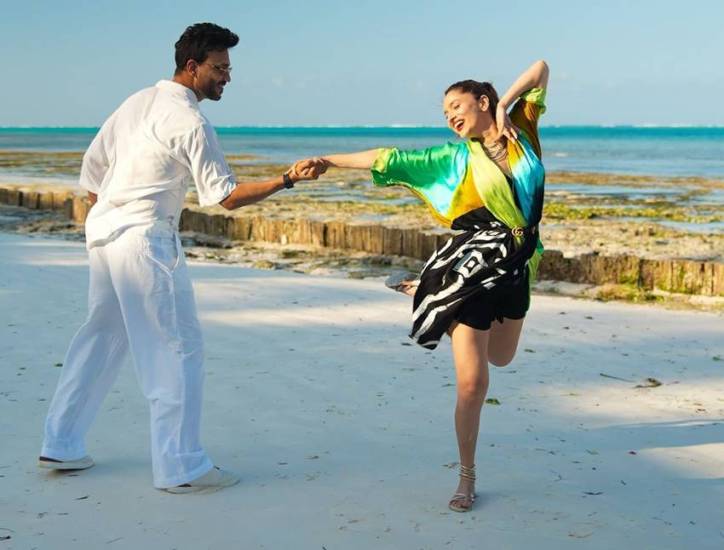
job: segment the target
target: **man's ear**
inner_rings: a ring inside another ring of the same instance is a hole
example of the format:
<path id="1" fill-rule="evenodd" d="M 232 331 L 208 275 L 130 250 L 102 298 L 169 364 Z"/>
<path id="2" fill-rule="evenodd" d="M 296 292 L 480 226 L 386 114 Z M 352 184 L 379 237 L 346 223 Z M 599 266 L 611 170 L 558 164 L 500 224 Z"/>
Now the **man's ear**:
<path id="1" fill-rule="evenodd" d="M 187 72 L 193 76 L 196 76 L 196 73 L 199 65 L 196 60 L 190 59 L 186 62 L 185 68 Z"/>

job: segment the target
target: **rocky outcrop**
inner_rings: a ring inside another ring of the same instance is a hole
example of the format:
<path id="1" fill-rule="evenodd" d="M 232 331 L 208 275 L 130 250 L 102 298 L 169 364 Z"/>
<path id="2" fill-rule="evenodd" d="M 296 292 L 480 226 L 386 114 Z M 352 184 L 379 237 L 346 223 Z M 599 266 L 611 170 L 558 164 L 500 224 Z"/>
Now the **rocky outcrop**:
<path id="1" fill-rule="evenodd" d="M 392 227 L 383 225 L 345 221 L 271 217 L 234 212 L 216 213 L 190 205 L 182 211 L 181 230 L 239 241 L 258 241 L 274 243 L 307 245 L 359 251 L 375 254 L 404 256 L 424 260 L 450 236 L 451 232 Z M 606 256 L 591 253 L 569 258 L 557 250 L 546 250 L 540 267 L 539 278 L 600 285 L 605 284 L 629 284 L 642 289 L 711 296 L 724 296 L 724 263 L 708 262 L 678 259 L 660 260 L 641 258 L 630 255 Z M 78 223 L 84 222 L 89 209 L 88 199 L 66 191 L 24 189 L 17 186 L 0 186 L 0 203 L 32 209 L 63 211 L 68 218 Z"/>

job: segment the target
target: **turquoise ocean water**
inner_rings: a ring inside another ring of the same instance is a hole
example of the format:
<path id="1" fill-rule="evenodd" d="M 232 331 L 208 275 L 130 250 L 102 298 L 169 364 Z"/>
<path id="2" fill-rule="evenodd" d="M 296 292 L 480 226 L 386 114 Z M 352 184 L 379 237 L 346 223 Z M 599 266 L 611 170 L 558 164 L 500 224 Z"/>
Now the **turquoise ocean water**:
<path id="1" fill-rule="evenodd" d="M 595 172 L 663 176 L 696 176 L 724 179 L 724 127 L 542 127 L 541 132 L 546 170 Z M 317 128 L 298 127 L 294 128 L 224 127 L 217 129 L 225 153 L 258 155 L 261 162 L 288 163 L 300 158 L 328 153 L 361 150 L 384 146 L 394 146 L 402 148 L 421 148 L 455 140 L 454 135 L 446 128 L 347 127 Z M 97 128 L 0 128 L 0 150 L 51 151 L 84 151 L 96 133 Z M 0 167 L 0 178 L 24 175 Z"/>
<path id="2" fill-rule="evenodd" d="M 548 171 L 590 172 L 656 177 L 691 176 L 724 180 L 724 128 L 720 127 L 542 127 L 541 132 L 545 166 Z M 350 127 L 311 128 L 307 127 L 222 127 L 217 129 L 222 146 L 227 154 L 253 155 L 256 159 L 249 162 L 290 164 L 298 159 L 328 153 L 356 151 L 385 146 L 404 148 L 422 148 L 456 140 L 455 136 L 446 128 Z M 688 197 L 691 186 L 656 185 L 655 180 L 643 188 L 619 183 L 614 178 L 606 185 L 592 185 L 584 183 L 548 183 L 545 190 L 549 198 L 568 201 L 583 197 L 589 201 L 623 200 L 637 202 L 665 200 L 696 206 L 700 214 L 716 216 L 716 220 L 707 223 L 661 222 L 689 231 L 724 233 L 724 189 L 717 186 Z M 77 160 L 59 170 L 52 170 L 40 160 L 27 159 L 21 166 L 13 166 L 11 161 L 3 164 L 2 151 L 52 152 L 85 150 L 97 132 L 97 128 L 0 128 L 0 181 L 74 184 L 77 179 Z M 315 200 L 355 200 L 376 201 L 375 195 L 330 184 L 314 189 Z M 397 202 L 411 203 L 419 200 L 411 195 Z M 51 163 L 66 161 L 55 159 Z"/>

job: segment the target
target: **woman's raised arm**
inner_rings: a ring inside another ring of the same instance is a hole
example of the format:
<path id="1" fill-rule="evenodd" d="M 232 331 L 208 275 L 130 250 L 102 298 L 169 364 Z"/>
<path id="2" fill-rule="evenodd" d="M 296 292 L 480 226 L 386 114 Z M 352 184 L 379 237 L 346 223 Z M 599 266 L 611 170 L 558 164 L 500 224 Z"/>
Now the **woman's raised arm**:
<path id="1" fill-rule="evenodd" d="M 547 64 L 543 59 L 535 62 L 519 76 L 500 99 L 498 104 L 498 108 L 503 108 L 507 110 L 523 93 L 533 88 L 546 88 L 548 83 L 549 71 Z"/>
<path id="2" fill-rule="evenodd" d="M 517 139 L 517 132 L 508 115 L 508 109 L 522 94 L 534 88 L 547 88 L 549 73 L 549 69 L 547 64 L 543 59 L 535 62 L 519 76 L 500 99 L 495 114 L 496 123 L 499 137 L 505 136 L 506 138 L 514 140 Z"/>

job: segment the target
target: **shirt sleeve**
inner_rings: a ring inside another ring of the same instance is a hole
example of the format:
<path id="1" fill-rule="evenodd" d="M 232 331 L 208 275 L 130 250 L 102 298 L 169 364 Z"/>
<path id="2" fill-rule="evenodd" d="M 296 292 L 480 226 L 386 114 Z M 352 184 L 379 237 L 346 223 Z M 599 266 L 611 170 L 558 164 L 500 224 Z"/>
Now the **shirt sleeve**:
<path id="1" fill-rule="evenodd" d="M 80 175 L 79 184 L 84 189 L 97 195 L 100 191 L 101 186 L 110 165 L 110 159 L 112 155 L 111 145 L 112 135 L 111 127 L 112 127 L 114 115 L 112 115 L 102 126 L 90 144 L 83 157 Z"/>
<path id="2" fill-rule="evenodd" d="M 447 143 L 447 144 L 419 150 L 382 149 L 378 155 L 371 169 L 374 184 L 379 186 L 396 185 L 404 185 L 419 191 L 441 185 L 447 188 L 454 188 L 461 181 L 464 174 L 467 162 L 467 149 L 459 144 Z"/>
<path id="3" fill-rule="evenodd" d="M 448 227 L 451 223 L 450 214 L 455 194 L 464 179 L 467 168 L 468 150 L 465 142 L 450 144 L 417 150 L 381 149 L 371 169 L 373 182 L 378 186 L 399 185 L 405 186 L 426 203 L 437 220 Z"/>
<path id="4" fill-rule="evenodd" d="M 190 169 L 197 191 L 200 206 L 208 206 L 216 204 L 227 198 L 236 186 L 235 176 L 225 159 L 215 131 L 209 123 L 205 122 L 189 134 L 186 149 Z"/>
<path id="5" fill-rule="evenodd" d="M 546 110 L 545 103 L 546 89 L 542 88 L 534 88 L 522 94 L 511 110 L 510 119 L 514 125 L 524 131 L 539 158 L 542 158 L 542 152 L 538 132 L 538 121 L 540 117 Z"/>

